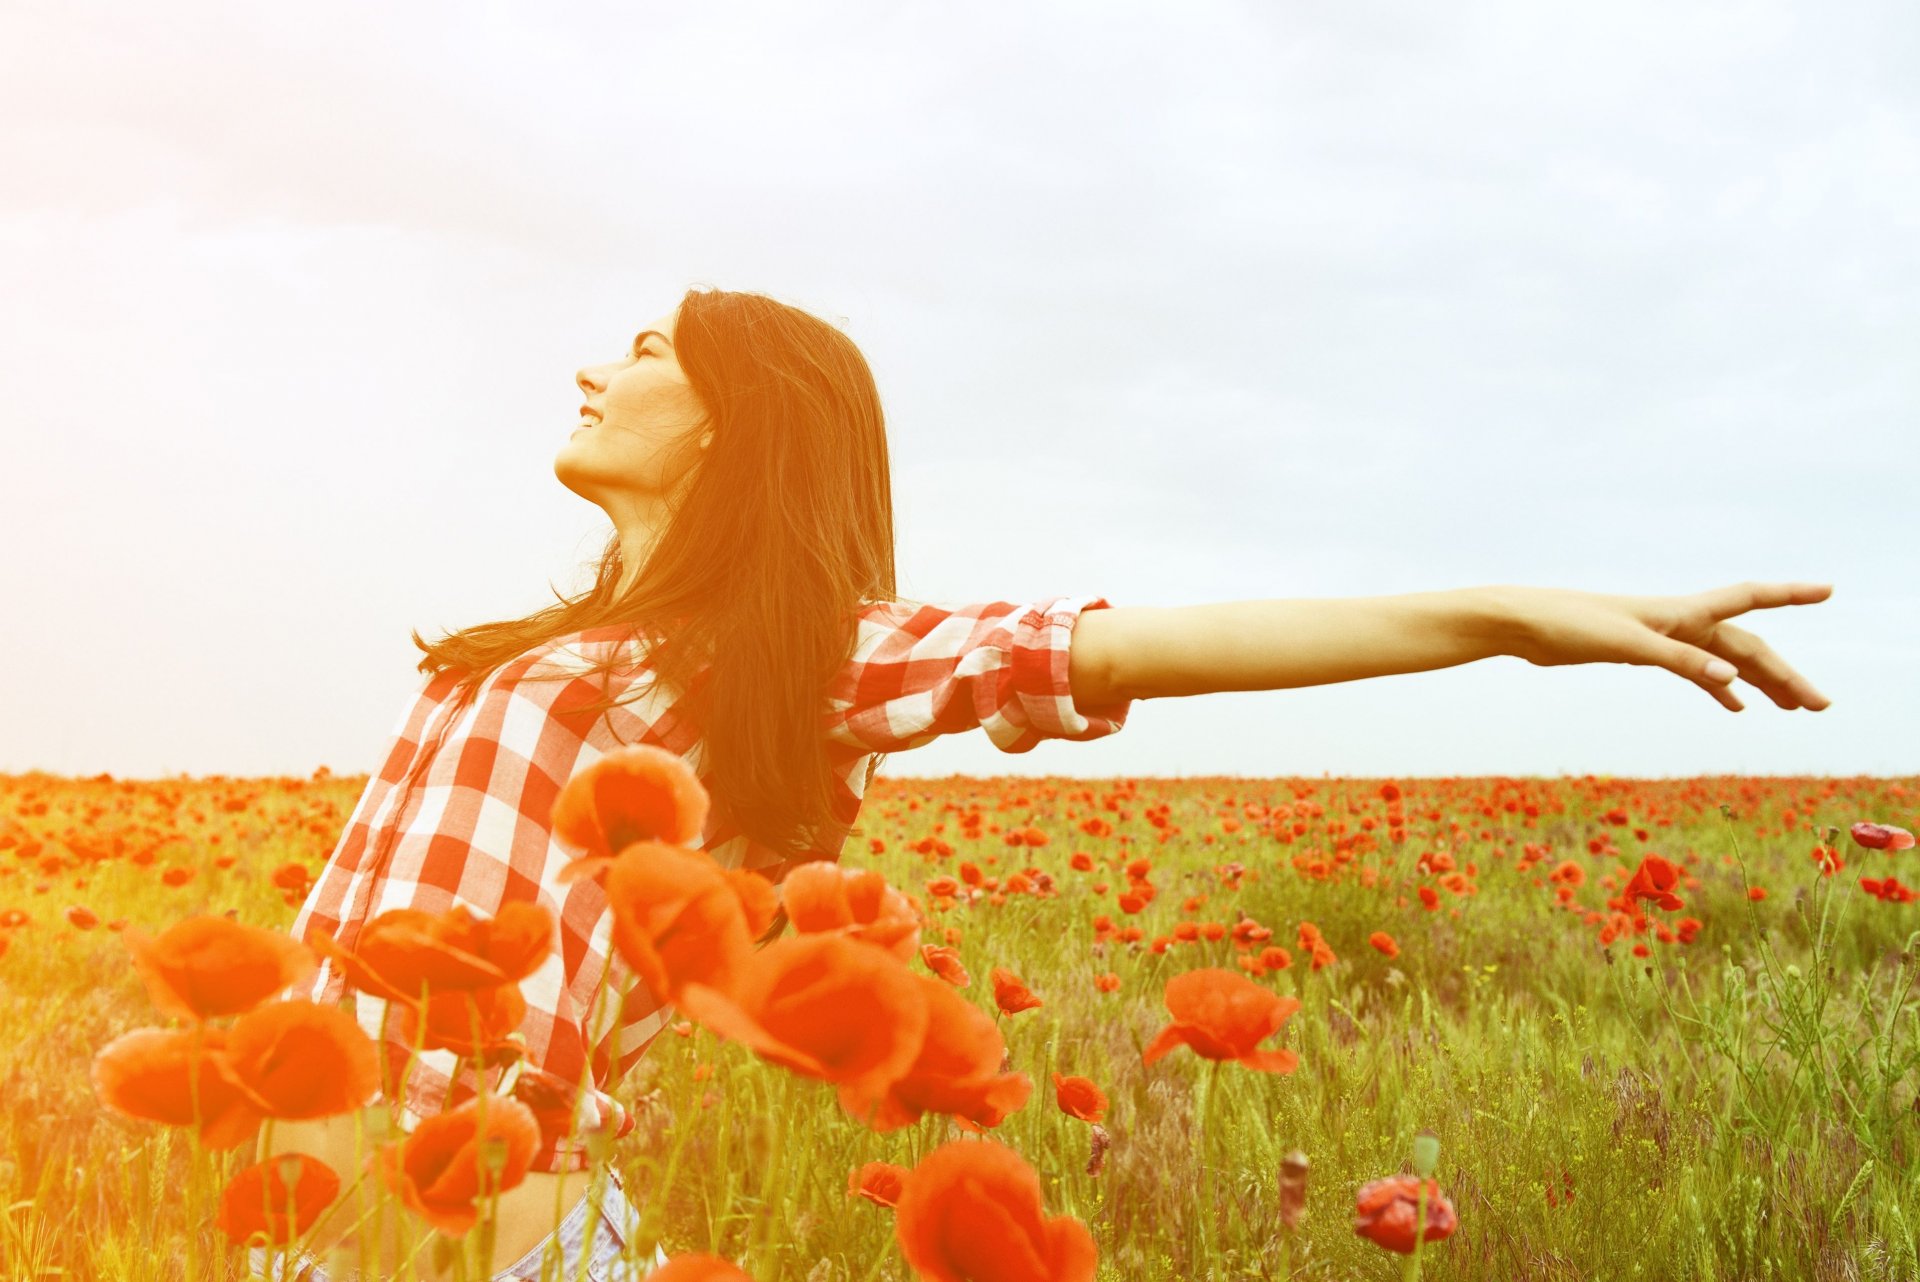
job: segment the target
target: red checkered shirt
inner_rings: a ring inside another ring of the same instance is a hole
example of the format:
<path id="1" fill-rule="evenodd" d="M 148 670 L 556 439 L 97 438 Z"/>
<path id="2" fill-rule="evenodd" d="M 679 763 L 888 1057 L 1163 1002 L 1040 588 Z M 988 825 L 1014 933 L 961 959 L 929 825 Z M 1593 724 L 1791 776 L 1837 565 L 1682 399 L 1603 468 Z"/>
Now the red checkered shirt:
<path id="1" fill-rule="evenodd" d="M 560 637 L 497 669 L 475 688 L 459 686 L 459 674 L 443 670 L 412 698 L 330 858 L 290 928 L 297 939 L 316 926 L 352 949 L 362 924 L 401 906 L 442 913 L 459 904 L 488 919 L 507 901 L 538 901 L 558 920 L 558 948 L 524 981 L 526 1057 L 488 1080 L 495 1092 L 529 1084 L 527 1066 L 579 1085 L 572 1137 L 544 1136 L 533 1170 L 584 1170 L 591 1160 L 579 1136 L 596 1129 L 624 1137 L 635 1121 L 611 1092 L 673 1015 L 614 951 L 604 889 L 594 878 L 559 886 L 553 877 L 576 853 L 553 840 L 550 816 L 564 782 L 611 749 L 642 742 L 677 753 L 703 778 L 704 739 L 640 659 L 631 629 L 605 626 Z M 1123 728 L 1130 700 L 1085 715 L 1074 707 L 1068 679 L 1071 630 L 1084 610 L 1109 607 L 1106 599 L 1053 597 L 1026 604 L 1000 602 L 952 606 L 876 601 L 862 604 L 854 653 L 830 686 L 822 725 L 838 779 L 835 816 L 844 827 L 826 858 L 837 858 L 858 814 L 875 755 L 920 747 L 941 735 L 979 727 L 1002 752 L 1025 753 L 1045 739 L 1092 740 Z M 447 1104 L 456 1069 L 470 1090 L 474 1075 L 450 1050 L 432 1050 L 412 1059 L 400 1124 L 406 1132 Z M 765 868 L 777 881 L 789 865 L 729 824 L 723 798 L 714 797 L 700 846 L 726 867 Z M 345 997 L 345 979 L 328 963 L 307 995 L 330 1006 Z M 353 1013 L 371 1037 L 382 1037 L 382 1001 L 356 993 Z M 616 647 L 627 661 L 602 685 L 589 666 Z M 394 1021 L 385 1031 L 389 1061 L 402 1062 L 412 1053 Z M 589 718 L 569 711 L 611 696 L 632 701 Z M 524 681 L 528 675 L 561 670 L 583 674 L 576 680 Z"/>

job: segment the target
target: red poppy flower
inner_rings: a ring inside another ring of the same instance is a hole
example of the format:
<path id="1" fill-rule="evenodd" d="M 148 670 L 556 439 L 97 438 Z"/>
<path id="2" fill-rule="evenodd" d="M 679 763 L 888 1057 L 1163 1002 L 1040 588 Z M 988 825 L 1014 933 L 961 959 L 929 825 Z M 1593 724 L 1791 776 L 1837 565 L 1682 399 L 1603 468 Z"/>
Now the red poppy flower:
<path id="1" fill-rule="evenodd" d="M 1056 1102 L 1059 1108 L 1070 1116 L 1091 1123 L 1101 1122 L 1109 1105 L 1107 1097 L 1094 1082 L 1083 1076 L 1065 1076 L 1056 1072 L 1051 1076 L 1056 1089 Z"/>
<path id="2" fill-rule="evenodd" d="M 312 951 L 285 933 L 244 925 L 217 914 L 188 917 L 151 938 L 131 926 L 120 932 L 154 1007 L 163 1013 L 193 1021 L 238 1014 L 253 1009 L 290 986 L 306 984 L 319 968 Z"/>
<path id="3" fill-rule="evenodd" d="M 1006 1053 L 1004 1040 L 994 1018 L 939 981 L 914 974 L 926 1003 L 925 1033 L 911 1066 L 891 1085 L 867 1123 L 881 1134 L 915 1122 L 926 1112 L 944 1113 L 977 1127 L 994 1127 L 1027 1103 L 1033 1084 L 1024 1073 L 1000 1071 Z"/>
<path id="4" fill-rule="evenodd" d="M 1855 842 L 1862 847 L 1892 851 L 1908 849 L 1915 846 L 1916 839 L 1913 833 L 1898 827 L 1865 822 L 1858 822 L 1851 825 L 1850 834 Z"/>
<path id="5" fill-rule="evenodd" d="M 1381 931 L 1375 931 L 1369 937 L 1369 944 L 1389 958 L 1397 957 L 1399 953 L 1398 945 L 1391 935 Z"/>
<path id="6" fill-rule="evenodd" d="M 958 988 L 964 988 L 970 986 L 970 976 L 959 959 L 958 951 L 952 947 L 928 944 L 922 946 L 920 952 L 923 963 L 942 979 Z"/>
<path id="7" fill-rule="evenodd" d="M 239 1017 L 230 1029 L 221 1057 L 228 1076 L 260 1113 L 275 1117 L 309 1119 L 349 1113 L 367 1105 L 379 1089 L 377 1048 L 350 1013 L 299 998 L 269 1003 Z"/>
<path id="8" fill-rule="evenodd" d="M 1684 902 L 1671 892 L 1680 879 L 1680 870 L 1668 860 L 1656 855 L 1646 855 L 1643 859 L 1626 886 L 1623 897 L 1629 901 L 1641 899 L 1649 900 L 1666 910 L 1677 910 L 1684 907 Z"/>
<path id="9" fill-rule="evenodd" d="M 721 1257 L 706 1253 L 690 1253 L 670 1257 L 665 1264 L 647 1275 L 651 1282 L 753 1282 L 750 1276 L 731 1262 Z"/>
<path id="10" fill-rule="evenodd" d="M 276 868 L 270 878 L 271 884 L 283 890 L 304 892 L 310 881 L 310 873 L 306 865 L 296 862 L 289 861 Z"/>
<path id="11" fill-rule="evenodd" d="M 1298 1065 L 1298 1055 L 1289 1049 L 1258 1051 L 1257 1044 L 1282 1028 L 1288 1018 L 1303 1006 L 1298 998 L 1276 994 L 1233 970 L 1206 968 L 1179 974 L 1166 981 L 1164 999 L 1174 1021 L 1160 1031 L 1143 1052 L 1143 1064 L 1149 1065 L 1183 1043 L 1210 1060 L 1230 1060 L 1261 1071 L 1292 1072 Z"/>
<path id="12" fill-rule="evenodd" d="M 522 1183 L 540 1139 L 539 1125 L 532 1111 L 514 1097 L 497 1095 L 469 1100 L 455 1108 L 424 1118 L 405 1140 L 381 1145 L 376 1160 L 380 1179 L 414 1212 L 434 1228 L 451 1237 L 461 1238 L 477 1221 L 481 1205 L 496 1192 L 512 1189 Z M 478 1114 L 484 1102 L 484 1129 Z"/>
<path id="13" fill-rule="evenodd" d="M 440 914 L 406 907 L 381 913 L 361 928 L 350 952 L 317 927 L 309 927 L 306 942 L 333 960 L 355 988 L 386 1000 L 418 1004 L 424 992 L 473 991 L 517 983 L 537 970 L 552 952 L 557 927 L 552 912 L 531 900 L 505 903 L 491 919 L 477 917 L 467 906 L 458 904 Z"/>
<path id="14" fill-rule="evenodd" d="M 896 1207 L 909 1171 L 906 1167 L 883 1161 L 870 1161 L 851 1172 L 847 1196 L 860 1196 L 877 1205 L 885 1207 Z"/>
<path id="15" fill-rule="evenodd" d="M 1014 972 L 1002 967 L 996 967 L 990 972 L 996 1004 L 1002 1013 L 1009 1015 L 1042 1006 L 1043 1001 L 1033 994 Z"/>
<path id="16" fill-rule="evenodd" d="M 565 846 L 582 851 L 583 861 L 611 861 L 632 843 L 646 841 L 688 847 L 700 844 L 710 806 L 708 794 L 692 767 L 674 753 L 650 745 L 633 744 L 610 751 L 570 777 L 556 798 L 551 813 L 552 835 Z M 606 864 L 588 864 L 588 875 L 597 875 Z"/>
<path id="17" fill-rule="evenodd" d="M 116 1038 L 96 1053 L 90 1071 L 96 1098 L 105 1106 L 128 1117 L 180 1126 L 194 1125 L 194 1092 L 197 1084 L 201 1143 L 214 1150 L 232 1149 L 257 1133 L 261 1115 L 237 1084 L 229 1078 L 219 1057 L 229 1033 L 226 1029 L 210 1025 L 200 1027 L 201 1041 L 195 1070 L 194 1030 L 135 1029 Z"/>
<path id="18" fill-rule="evenodd" d="M 1258 956 L 1260 966 L 1266 970 L 1286 969 L 1291 966 L 1292 958 L 1290 952 L 1280 945 L 1268 945 L 1262 949 Z"/>
<path id="19" fill-rule="evenodd" d="M 263 1242 L 284 1247 L 308 1231 L 338 1195 L 341 1187 L 340 1177 L 326 1163 L 306 1153 L 285 1152 L 239 1170 L 222 1192 L 216 1223 L 231 1242 L 240 1245 Z"/>
<path id="20" fill-rule="evenodd" d="M 415 1006 L 406 1002 L 395 1007 L 398 1040 L 410 1047 L 418 1040 L 424 1049 L 446 1049 L 466 1058 L 484 1050 L 491 1062 L 511 1062 L 525 1052 L 523 1046 L 508 1040 L 525 1019 L 528 1005 L 516 985 L 505 985 L 488 989 L 431 994 L 422 1034 Z M 475 1041 L 474 1025 L 478 1025 L 479 1041 Z"/>
<path id="21" fill-rule="evenodd" d="M 919 916 L 902 893 L 888 884 L 883 874 L 867 869 L 846 868 L 826 861 L 812 861 L 791 869 L 783 883 L 782 900 L 796 933 L 839 932 L 889 950 L 903 962 L 910 962 L 919 946 L 921 928 Z"/>
<path id="22" fill-rule="evenodd" d="M 747 1044 L 762 1058 L 839 1087 L 842 1107 L 863 1118 L 879 1098 L 906 1073 L 920 1052 L 928 1021 L 928 1003 L 921 982 L 950 993 L 939 981 L 913 974 L 885 951 L 837 934 L 797 935 L 777 940 L 752 957 L 731 993 L 697 982 L 688 983 L 678 996 L 679 1009 L 719 1036 Z"/>
<path id="23" fill-rule="evenodd" d="M 628 846 L 610 867 L 605 884 L 614 921 L 612 935 L 616 949 L 658 997 L 677 1004 L 678 993 L 689 983 L 698 982 L 723 992 L 731 990 L 753 951 L 753 939 L 770 924 L 771 884 L 756 874 L 722 869 L 707 853 L 645 840 Z M 753 883 L 765 888 L 766 898 L 749 900 L 760 893 Z"/>
<path id="24" fill-rule="evenodd" d="M 929 1152 L 909 1174 L 895 1214 L 895 1236 L 910 1267 L 927 1282 L 1093 1282 L 1098 1252 L 1087 1226 L 1070 1216 L 1045 1217 L 1039 1176 L 1017 1152 L 993 1141 L 965 1139 L 948 1142 Z"/>
<path id="25" fill-rule="evenodd" d="M 1384 1248 L 1403 1254 L 1412 1254 L 1415 1243 L 1417 1204 L 1422 1182 L 1414 1175 L 1399 1175 L 1368 1182 L 1357 1192 L 1355 1232 Z M 1443 1241 L 1457 1228 L 1457 1218 L 1450 1201 L 1441 1193 L 1437 1181 L 1425 1180 L 1425 1228 L 1422 1241 Z"/>

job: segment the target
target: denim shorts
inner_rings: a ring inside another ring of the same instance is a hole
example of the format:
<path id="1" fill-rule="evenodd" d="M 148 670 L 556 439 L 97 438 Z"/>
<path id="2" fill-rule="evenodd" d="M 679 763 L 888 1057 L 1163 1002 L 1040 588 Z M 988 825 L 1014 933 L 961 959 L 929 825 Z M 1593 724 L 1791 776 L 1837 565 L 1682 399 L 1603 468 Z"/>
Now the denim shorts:
<path id="1" fill-rule="evenodd" d="M 626 1196 L 620 1176 L 609 1168 L 596 1216 L 590 1196 L 583 1196 L 554 1232 L 509 1267 L 493 1275 L 489 1282 L 539 1282 L 543 1259 L 555 1254 L 561 1269 L 556 1276 L 566 1282 L 577 1279 L 583 1257 L 587 1260 L 587 1282 L 636 1282 L 665 1264 L 668 1258 L 658 1246 L 652 1261 L 631 1262 L 629 1245 L 639 1229 L 639 1213 Z M 249 1278 L 271 1277 L 272 1282 L 347 1282 L 329 1278 L 317 1257 L 282 1249 L 275 1255 L 270 1276 L 267 1248 L 255 1247 L 249 1250 Z M 589 1216 L 595 1221 L 589 1236 Z"/>

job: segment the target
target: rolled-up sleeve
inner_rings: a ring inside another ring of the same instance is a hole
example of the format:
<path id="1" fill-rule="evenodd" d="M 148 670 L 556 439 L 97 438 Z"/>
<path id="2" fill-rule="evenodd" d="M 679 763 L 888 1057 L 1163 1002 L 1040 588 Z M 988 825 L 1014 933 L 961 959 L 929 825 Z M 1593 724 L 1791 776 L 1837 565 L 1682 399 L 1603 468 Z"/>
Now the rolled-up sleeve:
<path id="1" fill-rule="evenodd" d="M 874 752 L 897 752 L 921 746 L 942 735 L 981 727 L 995 746 L 1007 753 L 1026 753 L 1046 739 L 1086 741 L 1108 736 L 1123 728 L 1132 700 L 1121 700 L 1084 713 L 1075 707 L 1068 674 L 1074 627 L 1085 611 L 1111 606 L 1104 597 L 1055 597 L 1027 603 L 998 602 L 952 606 L 881 601 L 864 612 L 854 656 L 838 676 L 830 698 L 829 737 Z"/>

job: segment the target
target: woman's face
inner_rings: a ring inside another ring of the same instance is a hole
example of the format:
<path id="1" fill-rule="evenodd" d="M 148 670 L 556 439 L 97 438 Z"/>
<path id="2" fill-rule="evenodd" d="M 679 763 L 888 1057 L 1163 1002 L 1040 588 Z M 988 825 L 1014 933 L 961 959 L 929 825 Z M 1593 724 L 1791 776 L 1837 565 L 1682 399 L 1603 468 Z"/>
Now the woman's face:
<path id="1" fill-rule="evenodd" d="M 629 348 L 613 360 L 579 369 L 575 381 L 585 395 L 578 422 L 555 460 L 555 474 L 568 488 L 608 510 L 616 522 L 639 515 L 653 516 L 652 508 L 690 481 L 711 434 L 706 427 L 704 410 L 679 365 L 672 344 L 678 311 L 644 325 L 633 337 Z"/>

